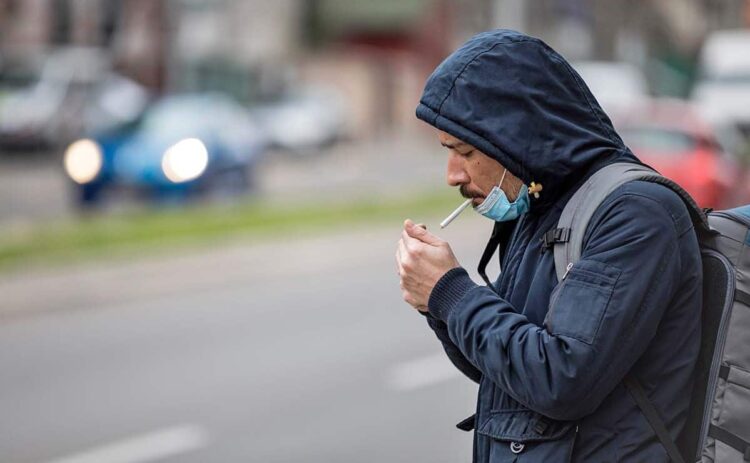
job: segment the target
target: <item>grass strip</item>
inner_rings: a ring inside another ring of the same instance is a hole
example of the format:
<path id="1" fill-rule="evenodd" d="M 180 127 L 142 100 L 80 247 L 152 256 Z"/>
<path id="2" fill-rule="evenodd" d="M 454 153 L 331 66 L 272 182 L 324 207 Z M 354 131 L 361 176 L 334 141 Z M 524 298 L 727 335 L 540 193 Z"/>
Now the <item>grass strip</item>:
<path id="1" fill-rule="evenodd" d="M 7 270 L 21 265 L 59 263 L 115 254 L 152 251 L 156 249 L 168 249 L 181 245 L 212 241 L 229 237 L 251 237 L 261 239 L 271 239 L 296 234 L 305 234 L 335 229 L 344 225 L 369 224 L 380 222 L 400 221 L 409 216 L 416 220 L 445 213 L 454 207 L 457 199 L 455 191 L 443 191 L 433 193 L 413 194 L 400 198 L 379 199 L 374 197 L 352 200 L 338 200 L 333 202 L 311 201 L 295 204 L 274 204 L 262 201 L 255 201 L 230 205 L 190 206 L 166 210 L 149 210 L 133 213 L 84 217 L 63 222 L 36 224 L 20 229 L 6 231 L 0 238 L 0 270 Z"/>

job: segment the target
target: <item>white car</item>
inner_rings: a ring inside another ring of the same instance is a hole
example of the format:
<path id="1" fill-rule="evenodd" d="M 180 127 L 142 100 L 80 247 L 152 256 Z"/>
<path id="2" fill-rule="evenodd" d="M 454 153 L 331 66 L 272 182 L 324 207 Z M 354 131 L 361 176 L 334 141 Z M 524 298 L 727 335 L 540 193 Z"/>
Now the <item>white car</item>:
<path id="1" fill-rule="evenodd" d="M 628 63 L 613 61 L 579 61 L 571 64 L 581 76 L 595 97 L 607 114 L 617 113 L 627 111 L 631 106 L 640 104 L 649 98 L 648 84 L 645 76 L 639 67 Z"/>
<path id="2" fill-rule="evenodd" d="M 713 33 L 707 39 L 703 47 L 700 59 L 700 76 L 693 90 L 692 97 L 704 116 L 716 125 L 733 124 L 742 131 L 745 137 L 750 138 L 750 30 L 726 30 Z"/>
<path id="3" fill-rule="evenodd" d="M 79 137 L 84 133 L 131 122 L 137 118 L 147 105 L 149 96 L 145 88 L 123 76 L 112 72 L 109 58 L 104 51 L 95 48 L 65 47 L 54 52 L 47 58 L 38 76 L 27 86 L 8 93 L 0 103 L 0 146 L 11 148 L 23 148 L 52 147 L 64 144 Z"/>
<path id="4" fill-rule="evenodd" d="M 310 154 L 327 147 L 345 138 L 348 132 L 348 116 L 342 96 L 332 88 L 298 88 L 289 93 L 275 103 L 256 108 L 253 113 L 269 137 L 273 147 L 300 155 Z"/>

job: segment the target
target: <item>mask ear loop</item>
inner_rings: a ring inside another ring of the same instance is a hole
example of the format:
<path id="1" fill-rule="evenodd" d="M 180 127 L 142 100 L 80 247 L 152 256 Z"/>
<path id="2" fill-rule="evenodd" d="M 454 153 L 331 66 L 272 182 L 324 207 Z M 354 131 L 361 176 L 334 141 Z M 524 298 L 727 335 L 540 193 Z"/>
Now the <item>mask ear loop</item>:
<path id="1" fill-rule="evenodd" d="M 520 194 L 522 190 L 525 186 L 526 185 L 522 183 L 517 193 L 516 198 L 519 198 L 520 196 Z"/>
<path id="2" fill-rule="evenodd" d="M 502 189 L 501 187 L 505 177 L 507 173 L 507 168 L 505 168 L 504 171 L 503 176 L 502 174 L 501 179 L 498 185 L 498 188 Z"/>
<path id="3" fill-rule="evenodd" d="M 505 167 L 504 172 L 498 185 L 498 188 L 502 189 L 501 187 L 505 177 L 507 173 L 507 167 L 506 169 Z M 520 195 L 521 190 L 522 190 L 525 185 L 522 183 L 517 193 L 516 197 L 517 199 Z M 536 195 L 537 195 L 538 198 L 538 192 Z"/>
<path id="4" fill-rule="evenodd" d="M 506 169 L 505 167 L 504 172 L 498 185 L 498 188 L 502 189 L 501 187 L 505 177 L 507 173 L 507 167 Z M 520 195 L 520 193 L 524 186 L 524 184 L 521 184 L 517 193 L 516 197 L 517 199 Z"/>

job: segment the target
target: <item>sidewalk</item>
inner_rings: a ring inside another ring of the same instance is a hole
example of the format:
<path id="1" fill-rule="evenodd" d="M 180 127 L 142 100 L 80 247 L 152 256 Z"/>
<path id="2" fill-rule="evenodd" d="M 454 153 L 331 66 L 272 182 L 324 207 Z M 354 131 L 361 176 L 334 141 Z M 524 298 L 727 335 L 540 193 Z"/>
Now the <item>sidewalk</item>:
<path id="1" fill-rule="evenodd" d="M 211 245 L 180 248 L 145 256 L 92 261 L 45 269 L 40 267 L 0 274 L 0 321 L 52 311 L 84 310 L 115 306 L 136 301 L 158 305 L 160 300 L 178 294 L 193 294 L 218 288 L 241 285 L 245 282 L 269 282 L 305 278 L 314 284 L 316 273 L 330 268 L 345 268 L 355 272 L 372 260 L 391 259 L 400 235 L 401 221 L 374 227 L 362 225 L 316 233 L 311 236 L 298 236 L 258 243 L 239 238 Z M 452 244 L 458 258 L 472 270 L 491 228 L 486 220 L 468 211 L 447 229 L 437 233 Z M 434 231 L 442 217 L 435 217 L 428 224 Z M 414 217 L 419 217 L 419 211 L 415 211 Z"/>

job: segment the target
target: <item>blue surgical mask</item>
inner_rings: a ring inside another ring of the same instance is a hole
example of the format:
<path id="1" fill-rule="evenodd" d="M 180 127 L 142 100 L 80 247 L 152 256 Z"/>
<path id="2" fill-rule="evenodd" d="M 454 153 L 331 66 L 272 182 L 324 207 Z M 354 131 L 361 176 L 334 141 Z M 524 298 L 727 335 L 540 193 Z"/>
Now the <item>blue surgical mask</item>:
<path id="1" fill-rule="evenodd" d="M 530 205 L 530 199 L 527 186 L 523 184 L 514 202 L 509 201 L 504 191 L 500 188 L 507 172 L 506 168 L 498 186 L 494 187 L 481 204 L 475 207 L 475 210 L 482 215 L 495 221 L 511 221 L 528 212 Z"/>

